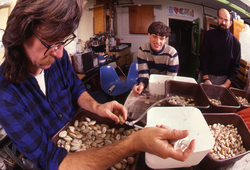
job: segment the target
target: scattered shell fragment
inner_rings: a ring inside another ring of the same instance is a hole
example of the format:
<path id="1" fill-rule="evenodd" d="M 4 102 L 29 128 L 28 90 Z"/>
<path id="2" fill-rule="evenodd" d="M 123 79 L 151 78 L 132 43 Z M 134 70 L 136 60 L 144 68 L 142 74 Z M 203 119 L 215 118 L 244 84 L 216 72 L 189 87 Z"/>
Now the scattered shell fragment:
<path id="1" fill-rule="evenodd" d="M 149 101 L 145 101 L 145 104 L 150 104 L 150 102 Z"/>

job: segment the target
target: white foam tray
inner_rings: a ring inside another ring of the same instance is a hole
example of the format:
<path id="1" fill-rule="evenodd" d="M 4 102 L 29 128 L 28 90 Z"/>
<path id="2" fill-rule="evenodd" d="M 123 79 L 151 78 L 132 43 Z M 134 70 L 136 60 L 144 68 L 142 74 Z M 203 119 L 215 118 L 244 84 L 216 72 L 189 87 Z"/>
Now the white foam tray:
<path id="1" fill-rule="evenodd" d="M 195 149 L 193 153 L 186 161 L 182 162 L 171 158 L 163 159 L 155 155 L 149 153 L 145 153 L 145 161 L 148 166 L 153 169 L 179 168 L 184 167 L 190 167 L 198 164 L 206 155 L 213 147 L 214 143 L 214 139 L 204 118 L 200 110 L 194 107 L 185 107 L 185 113 L 182 107 L 153 107 L 148 111 L 147 116 L 147 126 L 154 126 L 163 124 L 170 127 L 170 128 L 175 129 L 181 130 L 185 129 L 189 130 L 189 135 L 186 139 L 190 141 L 195 138 L 196 142 Z"/>

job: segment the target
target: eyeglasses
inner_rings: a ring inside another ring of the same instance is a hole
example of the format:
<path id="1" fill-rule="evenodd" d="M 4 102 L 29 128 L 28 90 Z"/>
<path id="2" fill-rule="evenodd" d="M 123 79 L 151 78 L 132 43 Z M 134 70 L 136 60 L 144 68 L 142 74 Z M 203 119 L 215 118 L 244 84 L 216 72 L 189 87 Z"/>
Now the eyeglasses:
<path id="1" fill-rule="evenodd" d="M 68 38 L 67 36 L 63 42 L 59 42 L 52 45 L 49 45 L 47 44 L 38 37 L 37 35 L 33 33 L 38 39 L 47 49 L 44 54 L 45 56 L 47 52 L 48 53 L 49 50 L 49 53 L 57 51 L 62 45 L 66 46 L 72 42 L 76 37 L 76 36 L 73 32 Z"/>
<path id="2" fill-rule="evenodd" d="M 224 23 L 228 23 L 230 21 L 227 19 L 223 19 L 222 17 L 218 16 L 219 20 L 224 21 L 226 22 Z"/>

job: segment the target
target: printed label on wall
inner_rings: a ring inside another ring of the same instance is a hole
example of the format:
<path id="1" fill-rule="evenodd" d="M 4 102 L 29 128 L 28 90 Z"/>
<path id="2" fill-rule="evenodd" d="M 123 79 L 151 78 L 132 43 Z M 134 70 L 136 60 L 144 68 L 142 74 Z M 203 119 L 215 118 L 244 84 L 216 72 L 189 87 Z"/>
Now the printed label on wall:
<path id="1" fill-rule="evenodd" d="M 182 7 L 172 6 L 167 6 L 167 15 L 175 16 L 179 16 L 184 17 L 194 18 L 194 10 L 189 8 Z"/>

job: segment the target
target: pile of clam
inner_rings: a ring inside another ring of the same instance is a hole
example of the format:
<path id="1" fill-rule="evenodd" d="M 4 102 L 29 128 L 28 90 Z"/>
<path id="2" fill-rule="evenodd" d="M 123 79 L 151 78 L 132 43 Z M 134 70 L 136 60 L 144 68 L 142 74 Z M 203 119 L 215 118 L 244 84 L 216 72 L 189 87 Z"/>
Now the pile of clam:
<path id="1" fill-rule="evenodd" d="M 180 101 L 178 100 L 176 100 L 176 98 L 181 100 L 184 105 L 191 106 L 195 106 L 194 99 L 192 98 L 186 98 L 182 96 L 174 95 L 176 96 L 172 96 L 169 98 L 172 98 L 168 100 L 168 102 L 173 104 L 180 105 L 181 105 Z"/>
<path id="2" fill-rule="evenodd" d="M 243 105 L 250 106 L 250 104 L 246 98 L 240 96 L 236 96 L 237 100 Z"/>
<path id="3" fill-rule="evenodd" d="M 221 101 L 217 99 L 209 99 L 210 102 L 216 105 L 222 105 Z"/>
<path id="4" fill-rule="evenodd" d="M 74 126 L 69 126 L 67 130 L 64 130 L 59 133 L 59 139 L 57 142 L 57 146 L 59 147 L 63 147 L 69 152 L 73 152 L 90 149 L 97 148 L 107 145 L 111 144 L 122 139 L 139 130 L 138 128 L 130 129 L 126 129 L 123 127 L 116 129 L 118 128 L 111 128 L 106 124 L 97 124 L 95 120 L 91 120 L 91 119 L 87 117 L 86 116 L 84 121 L 80 121 L 76 120 L 74 123 Z M 134 163 L 134 158 L 135 157 L 131 156 L 127 158 L 116 164 L 109 169 L 113 170 L 124 169 L 129 170 L 131 165 Z"/>
<path id="5" fill-rule="evenodd" d="M 212 125 L 209 125 L 210 130 L 212 134 L 215 139 L 215 143 L 212 150 L 211 149 L 210 154 L 213 158 L 221 160 L 227 159 L 238 155 L 242 153 L 246 152 L 246 150 L 243 146 L 243 142 L 241 137 L 237 130 L 232 124 L 230 125 L 225 125 L 218 123 L 216 123 Z"/>

